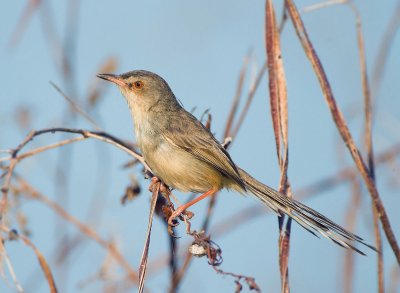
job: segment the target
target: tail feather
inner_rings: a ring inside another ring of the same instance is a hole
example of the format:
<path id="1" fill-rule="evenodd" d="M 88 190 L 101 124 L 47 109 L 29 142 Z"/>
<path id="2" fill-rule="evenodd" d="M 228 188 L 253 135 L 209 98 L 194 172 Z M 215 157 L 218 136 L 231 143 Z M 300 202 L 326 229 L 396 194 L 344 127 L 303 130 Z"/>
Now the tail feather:
<path id="1" fill-rule="evenodd" d="M 246 186 L 247 190 L 256 196 L 260 200 L 279 215 L 283 213 L 289 216 L 309 232 L 318 237 L 317 232 L 335 243 L 343 247 L 352 249 L 360 254 L 365 255 L 364 253 L 352 245 L 351 242 L 356 241 L 376 251 L 376 248 L 364 242 L 362 238 L 350 232 L 318 212 L 303 204 L 286 196 L 275 190 L 263 184 L 255 179 L 242 169 L 238 168 L 240 175 Z"/>

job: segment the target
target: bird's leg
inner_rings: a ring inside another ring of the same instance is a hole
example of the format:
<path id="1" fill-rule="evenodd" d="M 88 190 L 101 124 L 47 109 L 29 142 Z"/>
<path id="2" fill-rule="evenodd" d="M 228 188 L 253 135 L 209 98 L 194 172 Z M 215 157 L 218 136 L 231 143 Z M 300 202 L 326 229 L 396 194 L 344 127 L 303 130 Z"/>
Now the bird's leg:
<path id="1" fill-rule="evenodd" d="M 218 190 L 213 188 L 201 195 L 195 199 L 189 202 L 178 207 L 172 214 L 169 218 L 168 220 L 168 224 L 171 226 L 175 226 L 173 222 L 174 219 L 178 217 L 183 213 L 187 210 L 186 209 L 200 201 L 209 196 L 211 196 L 215 194 Z"/>

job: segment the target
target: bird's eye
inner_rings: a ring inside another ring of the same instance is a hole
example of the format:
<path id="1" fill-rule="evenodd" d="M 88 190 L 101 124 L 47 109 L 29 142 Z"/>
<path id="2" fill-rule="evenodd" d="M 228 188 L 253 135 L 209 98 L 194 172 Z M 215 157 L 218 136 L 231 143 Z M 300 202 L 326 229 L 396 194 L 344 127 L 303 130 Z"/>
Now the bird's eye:
<path id="1" fill-rule="evenodd" d="M 137 81 L 134 83 L 134 87 L 137 89 L 141 89 L 143 86 L 143 82 L 139 81 Z"/>

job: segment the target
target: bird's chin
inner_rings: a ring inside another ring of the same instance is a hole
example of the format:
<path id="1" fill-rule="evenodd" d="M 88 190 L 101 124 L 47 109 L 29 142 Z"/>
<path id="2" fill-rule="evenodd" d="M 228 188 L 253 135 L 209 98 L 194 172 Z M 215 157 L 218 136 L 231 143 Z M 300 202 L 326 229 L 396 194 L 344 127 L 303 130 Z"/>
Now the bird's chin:
<path id="1" fill-rule="evenodd" d="M 131 101 L 135 101 L 136 99 L 134 95 L 132 95 L 132 94 L 126 87 L 120 86 L 118 87 L 121 93 L 128 102 Z"/>

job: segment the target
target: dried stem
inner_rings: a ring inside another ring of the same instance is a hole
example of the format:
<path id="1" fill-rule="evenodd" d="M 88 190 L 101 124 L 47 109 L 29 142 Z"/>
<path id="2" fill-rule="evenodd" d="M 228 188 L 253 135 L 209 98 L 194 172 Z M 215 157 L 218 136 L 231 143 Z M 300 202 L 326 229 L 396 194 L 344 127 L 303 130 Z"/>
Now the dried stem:
<path id="1" fill-rule="evenodd" d="M 255 81 L 250 88 L 248 93 L 246 102 L 238 118 L 234 128 L 233 129 L 231 137 L 234 138 L 236 137 L 239 131 L 239 130 L 243 123 L 248 113 L 248 111 L 261 81 L 266 71 L 267 67 L 267 63 L 265 62 L 260 70 L 257 75 Z M 229 127 L 229 125 L 226 126 Z"/>
<path id="2" fill-rule="evenodd" d="M 148 256 L 149 247 L 150 243 L 151 231 L 154 213 L 160 188 L 160 182 L 157 182 L 152 185 L 152 195 L 150 207 L 149 217 L 145 243 L 140 263 L 139 270 L 139 292 L 142 293 L 144 289 L 144 284 L 147 266 Z"/>
<path id="3" fill-rule="evenodd" d="M 1 189 L 2 197 L 0 204 L 0 212 L 1 220 L 3 220 L 4 213 L 7 206 L 7 197 L 11 181 L 12 176 L 18 160 L 17 156 L 21 149 L 25 147 L 34 137 L 48 133 L 62 132 L 69 133 L 79 134 L 86 138 L 94 138 L 114 145 L 123 150 L 134 157 L 143 164 L 148 171 L 151 172 L 151 170 L 147 165 L 141 155 L 137 153 L 133 145 L 127 142 L 121 140 L 107 133 L 103 132 L 94 132 L 80 129 L 64 128 L 49 128 L 30 132 L 25 138 L 21 144 L 16 148 L 12 150 L 10 159 L 10 163 L 7 170 L 5 179 L 3 185 Z M 66 144 L 67 142 L 63 141 L 62 143 Z"/>
<path id="4" fill-rule="evenodd" d="M 9 165 L 7 169 L 7 173 L 5 175 L 5 179 L 3 184 L 1 188 L 2 198 L 0 204 L 0 223 L 3 223 L 8 199 L 8 194 L 10 187 L 12 175 L 16 166 L 17 162 L 17 161 L 14 157 L 15 155 L 13 154 Z"/>
<path id="5" fill-rule="evenodd" d="M 77 137 L 75 138 L 63 140 L 59 142 L 36 148 L 36 149 L 29 151 L 15 157 L 15 159 L 19 162 L 27 158 L 38 154 L 45 151 L 56 148 L 73 143 L 86 139 L 86 137 Z M 0 162 L 10 161 L 13 157 L 2 157 L 4 158 L 0 158 Z"/>
<path id="6" fill-rule="evenodd" d="M 10 275 L 12 279 L 15 286 L 15 289 L 20 293 L 24 292 L 24 290 L 17 278 L 12 264 L 10 260 L 7 252 L 4 246 L 4 240 L 5 239 L 1 238 L 0 245 L 0 249 L 1 261 L 4 261 L 8 269 Z M 11 288 L 11 284 L 6 284 L 9 285 Z M 4 278 L 6 277 L 4 276 L 3 276 Z"/>
<path id="7" fill-rule="evenodd" d="M 9 234 L 13 238 L 22 240 L 24 244 L 30 247 L 34 252 L 38 260 L 46 279 L 49 286 L 49 291 L 52 293 L 58 293 L 57 288 L 54 279 L 53 275 L 47 262 L 43 255 L 40 251 L 26 236 L 17 234 L 16 231 L 10 229 L 3 225 L 0 225 L 0 229 Z"/>
<path id="8" fill-rule="evenodd" d="M 367 162 L 370 178 L 375 183 L 375 171 L 373 147 L 372 132 L 372 113 L 373 115 L 372 105 L 369 82 L 368 79 L 364 43 L 364 39 L 362 31 L 362 24 L 359 12 L 353 2 L 348 2 L 355 15 L 356 20 L 357 38 L 359 53 L 361 77 L 362 77 L 362 85 L 364 100 L 365 127 L 364 138 L 367 154 Z M 379 216 L 376 207 L 371 203 L 373 221 L 375 238 L 375 245 L 378 251 L 382 252 L 382 246 L 381 233 L 379 225 Z M 378 290 L 379 293 L 383 293 L 384 291 L 383 254 L 378 252 L 377 257 Z"/>
<path id="9" fill-rule="evenodd" d="M 235 116 L 237 112 L 241 96 L 242 96 L 243 86 L 250 57 L 248 53 L 245 57 L 242 67 L 240 71 L 235 94 L 231 107 L 228 118 L 227 118 L 225 130 L 224 137 L 227 137 L 232 136 L 230 132 L 228 132 L 232 129 L 232 125 L 234 121 Z"/>
<path id="10" fill-rule="evenodd" d="M 355 175 L 350 179 L 352 182 L 352 196 L 349 202 L 345 218 L 346 227 L 351 231 L 353 231 L 355 227 L 356 223 L 357 212 L 360 206 L 361 196 L 361 188 L 360 183 Z M 347 249 L 344 253 L 343 281 L 343 292 L 349 293 L 353 292 L 353 286 L 352 281 L 354 278 L 354 253 Z"/>
<path id="11" fill-rule="evenodd" d="M 62 218 L 68 222 L 74 225 L 78 230 L 89 238 L 92 239 L 102 247 L 107 250 L 110 254 L 126 271 L 129 275 L 131 281 L 138 282 L 138 275 L 131 267 L 119 251 L 115 245 L 110 242 L 105 240 L 98 235 L 96 231 L 89 226 L 81 222 L 66 211 L 59 205 L 55 202 L 46 197 L 29 184 L 28 182 L 21 178 L 17 178 L 20 182 L 22 189 L 29 193 L 28 198 L 34 199 L 39 201 L 44 204 L 50 208 Z"/>
<path id="12" fill-rule="evenodd" d="M 291 198 L 290 185 L 287 174 L 288 162 L 288 116 L 287 97 L 286 82 L 280 46 L 279 30 L 276 23 L 275 13 L 273 5 L 271 0 L 266 0 L 265 30 L 265 39 L 269 77 L 269 85 L 271 114 L 276 146 L 278 160 L 281 171 L 279 187 L 279 191 L 286 194 Z M 291 220 L 289 217 L 284 228 L 285 216 L 278 216 L 280 234 L 279 237 L 279 263 L 281 278 L 281 291 L 286 293 L 290 291 L 289 286 L 289 276 L 288 269 L 290 240 Z"/>
<path id="13" fill-rule="evenodd" d="M 91 118 L 89 114 L 88 114 L 72 99 L 61 90 L 56 84 L 51 81 L 50 82 L 50 83 L 56 90 L 59 93 L 66 99 L 71 106 L 73 110 L 77 112 L 79 114 L 87 121 L 91 124 L 91 126 L 95 128 L 96 130 L 100 131 L 102 130 L 100 126 L 95 122 L 93 118 Z"/>
<path id="14" fill-rule="evenodd" d="M 349 0 L 328 0 L 330 1 L 326 1 L 310 5 L 311 6 L 304 7 L 301 11 L 302 13 L 306 13 L 310 12 L 324 8 L 334 5 L 346 3 Z"/>

